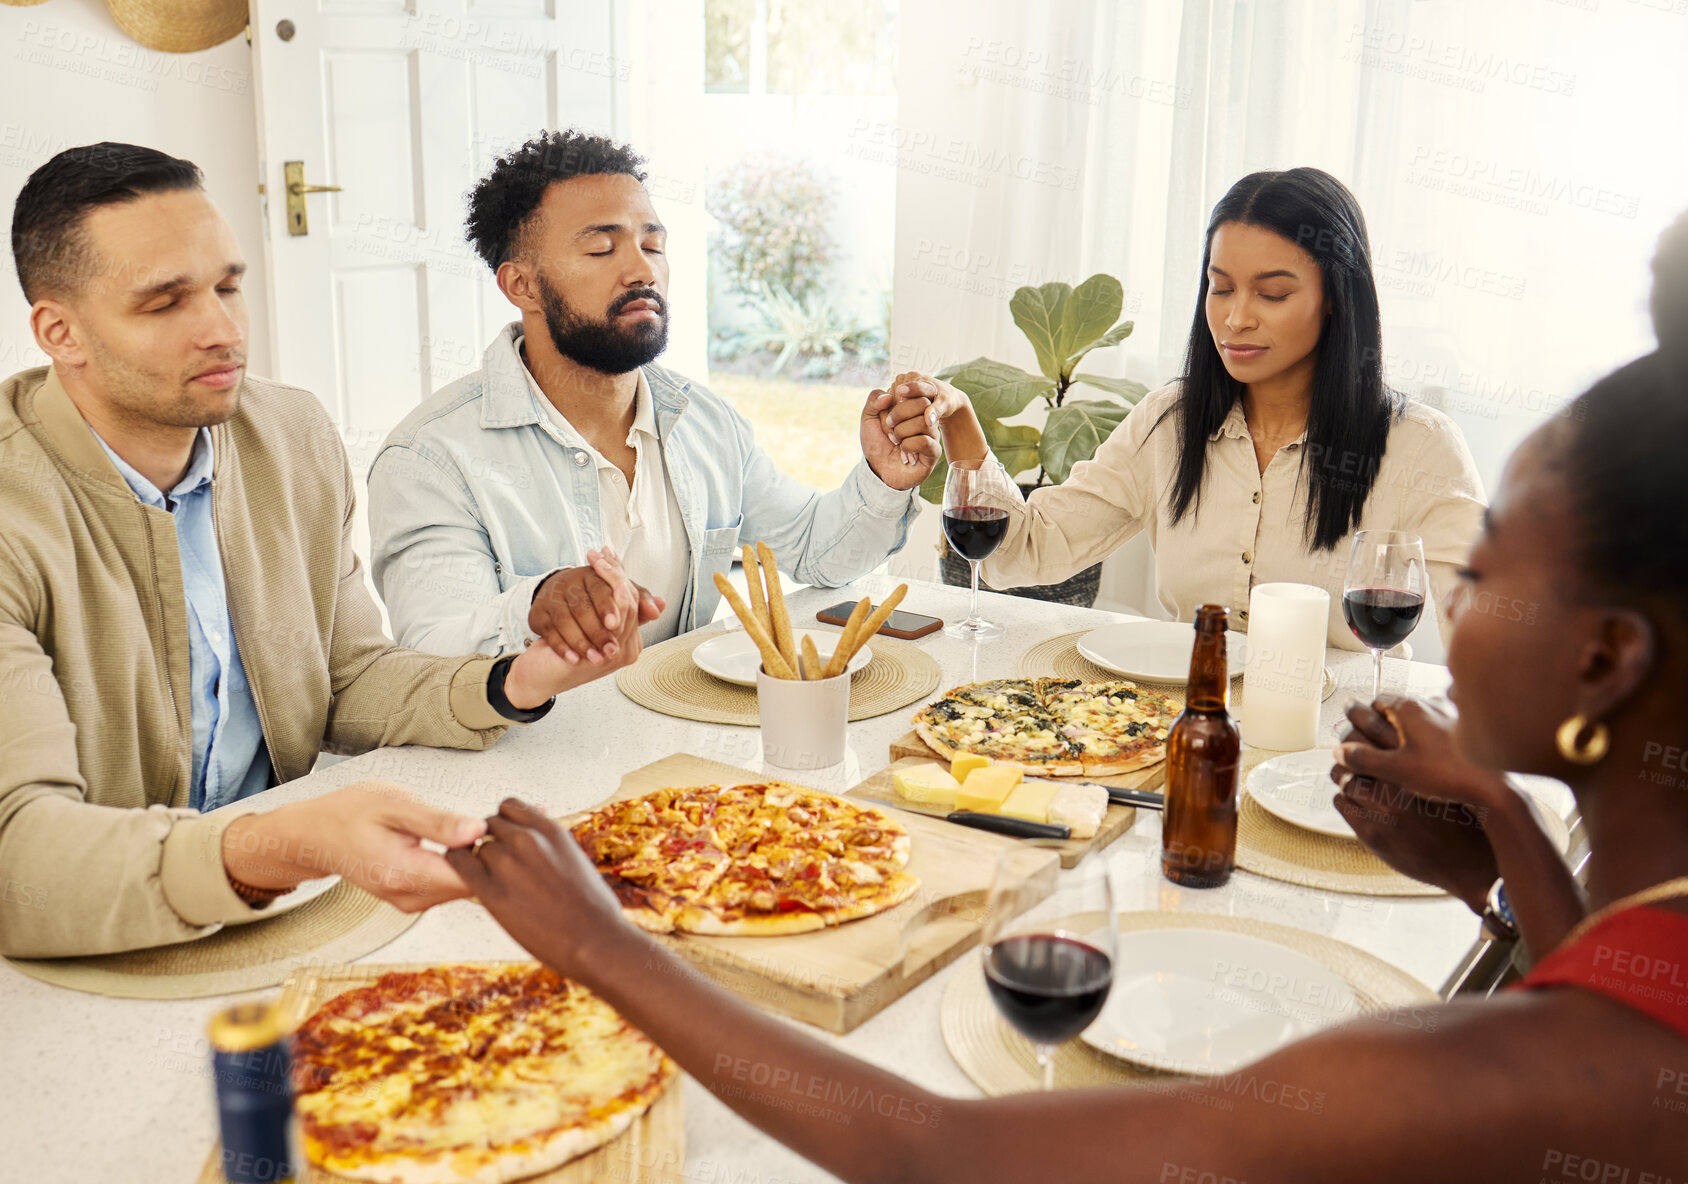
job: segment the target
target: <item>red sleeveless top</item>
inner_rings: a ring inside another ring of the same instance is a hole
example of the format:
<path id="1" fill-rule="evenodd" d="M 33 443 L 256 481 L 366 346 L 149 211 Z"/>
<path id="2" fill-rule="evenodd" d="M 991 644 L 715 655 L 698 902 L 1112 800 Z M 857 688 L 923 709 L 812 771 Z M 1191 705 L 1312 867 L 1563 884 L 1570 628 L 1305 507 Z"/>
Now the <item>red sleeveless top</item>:
<path id="1" fill-rule="evenodd" d="M 1646 1014 L 1688 1039 L 1688 915 L 1664 909 L 1643 906 L 1626 909 L 1598 923 L 1573 944 L 1560 946 L 1532 969 L 1515 990 L 1570 986 L 1599 994 Z"/>

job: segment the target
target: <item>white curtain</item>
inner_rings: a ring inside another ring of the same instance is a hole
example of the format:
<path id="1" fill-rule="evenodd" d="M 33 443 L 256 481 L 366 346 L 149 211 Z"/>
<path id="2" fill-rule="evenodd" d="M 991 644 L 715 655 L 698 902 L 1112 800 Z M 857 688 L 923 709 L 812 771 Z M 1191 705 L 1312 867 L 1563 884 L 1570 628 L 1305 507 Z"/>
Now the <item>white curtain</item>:
<path id="1" fill-rule="evenodd" d="M 1651 346 L 1645 311 L 1649 260 L 1658 232 L 1688 205 L 1688 155 L 1683 152 L 1678 116 L 1688 107 L 1688 20 L 1670 6 L 1617 0 L 1139 0 L 1071 0 L 1034 6 L 995 0 L 905 0 L 900 16 L 897 251 L 892 362 L 929 369 L 982 354 L 1031 368 L 1036 364 L 1007 311 L 1014 287 L 1106 271 L 1122 279 L 1137 332 L 1095 369 L 1158 384 L 1178 374 L 1193 314 L 1203 233 L 1210 208 L 1235 180 L 1253 170 L 1317 165 L 1348 183 L 1366 211 L 1383 307 L 1386 373 L 1399 388 L 1445 409 L 1461 426 L 1492 490 L 1504 458 L 1522 437 L 1600 374 Z M 1147 548 L 1132 546 L 1108 566 L 1103 598 L 1146 605 Z M 1421 657 L 1441 654 L 1429 630 L 1414 639 Z"/>

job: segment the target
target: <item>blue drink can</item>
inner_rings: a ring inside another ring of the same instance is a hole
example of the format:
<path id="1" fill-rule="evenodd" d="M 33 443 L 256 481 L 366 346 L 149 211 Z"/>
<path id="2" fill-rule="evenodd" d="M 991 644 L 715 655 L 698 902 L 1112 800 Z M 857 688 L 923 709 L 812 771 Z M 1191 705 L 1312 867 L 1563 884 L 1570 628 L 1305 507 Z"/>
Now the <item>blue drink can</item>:
<path id="1" fill-rule="evenodd" d="M 221 1135 L 221 1167 L 227 1184 L 291 1184 L 303 1178 L 305 1163 L 300 1154 L 292 1094 L 290 1044 L 283 1031 L 279 1010 L 273 1003 L 240 1003 L 213 1016 L 209 1032 Z"/>

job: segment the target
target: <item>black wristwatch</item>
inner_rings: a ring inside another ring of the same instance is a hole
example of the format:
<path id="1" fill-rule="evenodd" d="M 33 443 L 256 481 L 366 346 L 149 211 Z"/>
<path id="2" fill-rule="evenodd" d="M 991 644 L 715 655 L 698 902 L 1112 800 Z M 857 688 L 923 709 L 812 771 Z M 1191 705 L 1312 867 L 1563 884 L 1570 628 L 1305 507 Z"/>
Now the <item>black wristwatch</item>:
<path id="1" fill-rule="evenodd" d="M 517 723 L 531 723 L 543 718 L 551 711 L 555 703 L 554 697 L 535 709 L 528 710 L 515 707 L 509 702 L 504 689 L 507 676 L 516 655 L 510 655 L 498 659 L 491 668 L 487 681 L 486 692 L 489 704 L 503 717 Z"/>
<path id="2" fill-rule="evenodd" d="M 1497 878 L 1489 890 L 1481 917 L 1482 927 L 1495 940 L 1516 941 L 1520 935 L 1516 920 L 1505 892 L 1504 880 Z"/>

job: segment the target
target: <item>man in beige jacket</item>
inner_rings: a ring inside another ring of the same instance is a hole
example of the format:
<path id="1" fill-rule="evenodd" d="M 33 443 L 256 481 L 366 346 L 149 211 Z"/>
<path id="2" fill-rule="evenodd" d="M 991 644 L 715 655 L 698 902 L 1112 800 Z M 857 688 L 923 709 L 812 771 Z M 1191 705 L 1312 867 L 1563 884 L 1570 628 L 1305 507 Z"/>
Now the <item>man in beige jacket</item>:
<path id="1" fill-rule="evenodd" d="M 396 787 L 365 783 L 261 813 L 244 806 L 204 814 L 308 773 L 322 748 L 347 754 L 400 743 L 484 749 L 511 723 L 538 719 L 557 693 L 637 657 L 639 621 L 657 610 L 607 557 L 597 556 L 616 661 L 582 670 L 540 643 L 510 658 L 427 656 L 392 646 L 351 545 L 354 486 L 336 428 L 312 394 L 246 375 L 247 316 L 239 287 L 244 268 L 230 228 L 205 195 L 194 165 L 134 145 L 102 144 L 64 151 L 30 177 L 13 213 L 12 248 L 36 340 L 53 365 L 16 374 L 0 385 L 0 953 L 33 957 L 99 953 L 184 941 L 261 916 L 270 899 L 306 880 L 337 873 L 411 912 L 466 894 L 460 879 L 423 840 L 451 847 L 475 841 L 485 824 L 423 804 Z"/>

